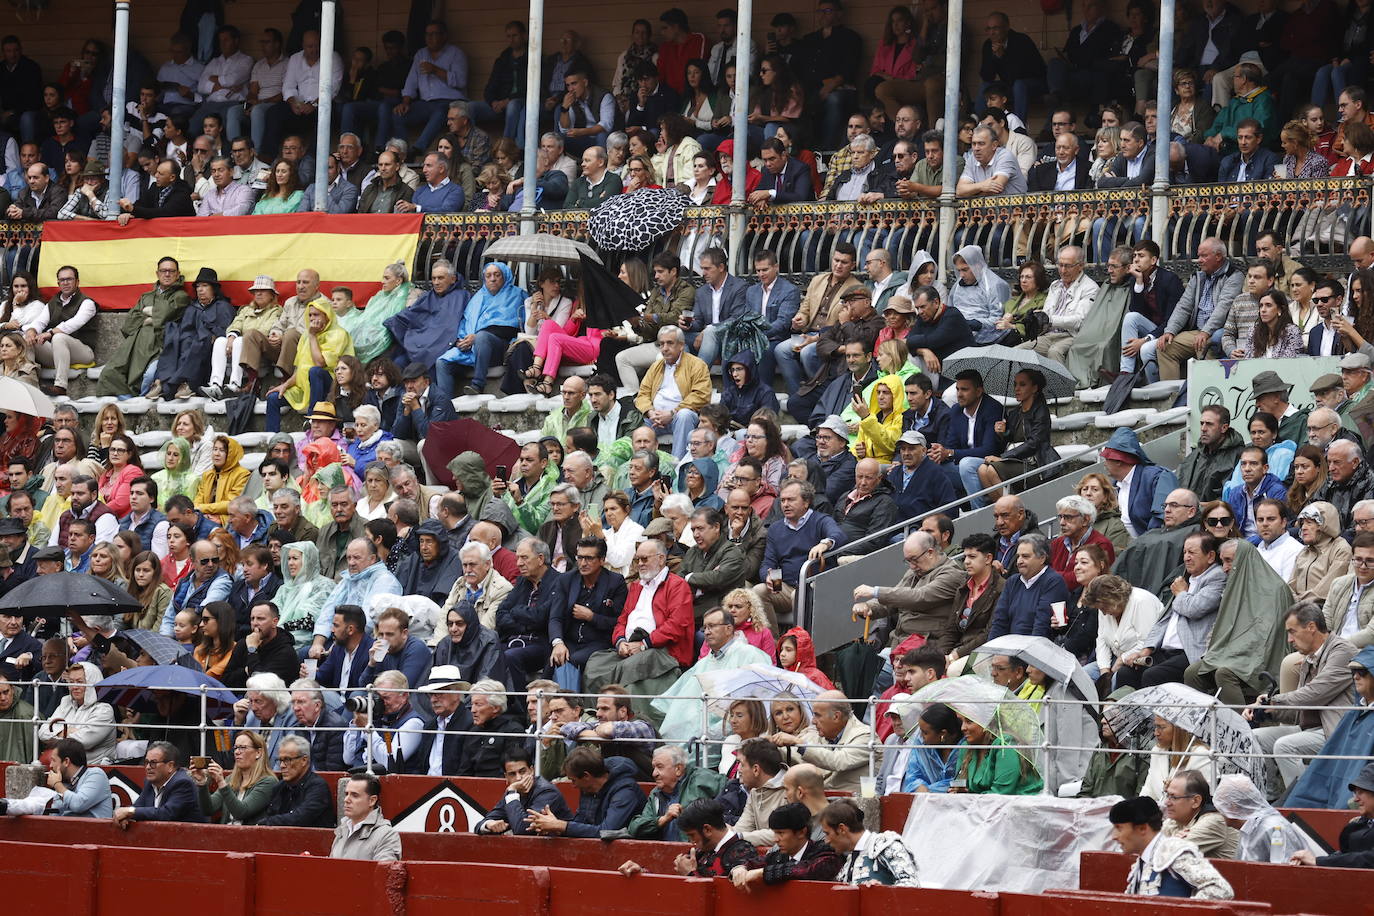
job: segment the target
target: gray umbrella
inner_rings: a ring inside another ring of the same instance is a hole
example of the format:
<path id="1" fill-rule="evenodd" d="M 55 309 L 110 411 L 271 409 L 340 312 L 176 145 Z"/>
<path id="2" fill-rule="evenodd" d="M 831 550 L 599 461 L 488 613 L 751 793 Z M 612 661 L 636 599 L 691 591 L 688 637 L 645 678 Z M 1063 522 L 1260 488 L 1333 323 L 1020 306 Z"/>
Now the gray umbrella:
<path id="1" fill-rule="evenodd" d="M 977 673 L 987 675 L 993 656 L 1000 655 L 1013 656 L 1043 671 L 1057 684 L 1068 685 L 1070 695 L 1080 699 L 1093 701 L 1091 708 L 1096 709 L 1097 692 L 1094 684 L 1072 653 L 1043 637 L 1020 635 L 1006 635 L 986 643 L 976 651 L 972 664 Z"/>
<path id="2" fill-rule="evenodd" d="M 181 665 L 187 667 L 197 667 L 193 661 L 188 665 L 191 656 L 184 647 L 171 638 L 146 630 L 135 629 L 124 631 L 121 635 L 134 643 L 144 652 L 150 656 L 157 665 Z"/>
<path id="3" fill-rule="evenodd" d="M 983 377 L 985 390 L 991 395 L 1012 396 L 1014 376 L 1022 369 L 1031 367 L 1045 375 L 1046 386 L 1042 394 L 1047 399 L 1070 397 L 1075 393 L 1076 380 L 1070 371 L 1062 364 L 1039 354 L 1032 350 L 993 345 L 964 348 L 950 355 L 942 362 L 941 375 L 952 378 L 960 372 L 971 369 L 978 371 Z"/>
<path id="4" fill-rule="evenodd" d="M 1217 698 L 1180 683 L 1165 683 L 1133 692 L 1106 706 L 1104 714 L 1113 731 L 1124 746 L 1144 749 L 1153 746 L 1152 719 L 1156 715 L 1191 734 L 1197 743 L 1208 745 L 1216 758 L 1218 773 L 1242 773 L 1261 785 L 1264 778 L 1264 764 L 1249 724 L 1236 710 L 1221 704 Z"/>
<path id="5" fill-rule="evenodd" d="M 580 255 L 584 255 L 601 264 L 601 257 L 585 243 L 545 233 L 537 233 L 532 235 L 503 237 L 487 246 L 483 253 L 484 258 L 513 262 L 519 262 L 576 267 L 580 265 Z"/>

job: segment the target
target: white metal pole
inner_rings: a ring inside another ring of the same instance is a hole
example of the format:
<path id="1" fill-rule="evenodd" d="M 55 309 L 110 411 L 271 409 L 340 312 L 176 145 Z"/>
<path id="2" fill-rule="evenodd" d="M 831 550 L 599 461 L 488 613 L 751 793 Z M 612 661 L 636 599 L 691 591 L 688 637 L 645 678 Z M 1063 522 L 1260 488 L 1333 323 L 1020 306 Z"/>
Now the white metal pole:
<path id="1" fill-rule="evenodd" d="M 736 84 L 735 97 L 732 102 L 732 118 L 734 130 L 734 154 L 730 179 L 732 187 L 729 239 L 729 262 L 733 270 L 744 273 L 745 267 L 739 260 L 744 241 L 746 218 L 743 210 L 748 162 L 749 75 L 752 71 L 753 62 L 750 57 L 752 25 L 752 0 L 739 0 L 737 12 L 736 59 Z"/>
<path id="2" fill-rule="evenodd" d="M 1157 120 L 1154 180 L 1152 186 L 1151 217 L 1151 237 L 1159 246 L 1164 260 L 1170 257 L 1167 233 L 1169 174 L 1169 142 L 1172 106 L 1172 78 L 1175 38 L 1175 0 L 1162 0 L 1160 8 L 1160 32 L 1158 58 L 1157 107 Z"/>
<path id="3" fill-rule="evenodd" d="M 327 158 L 331 153 L 330 143 L 332 111 L 332 92 L 336 6 L 335 0 L 323 0 L 321 24 L 320 45 L 319 87 L 315 152 L 314 194 L 313 209 L 323 213 L 327 208 L 328 176 Z"/>
<path id="4" fill-rule="evenodd" d="M 526 90 L 525 95 L 525 135 L 522 172 L 523 182 L 523 198 L 520 221 L 520 235 L 535 235 L 536 189 L 536 168 L 539 139 L 539 113 L 542 108 L 542 35 L 544 23 L 544 0 L 530 0 L 528 29 Z"/>
<path id="5" fill-rule="evenodd" d="M 946 77 L 944 107 L 944 162 L 941 193 L 939 199 L 939 246 L 937 270 L 937 279 L 944 284 L 951 257 L 956 211 L 955 191 L 957 178 L 960 172 L 958 142 L 959 118 L 959 94 L 962 59 L 962 34 L 964 5 L 963 0 L 952 0 L 948 6 L 946 46 Z"/>
<path id="6" fill-rule="evenodd" d="M 117 203 L 122 196 L 122 181 L 124 150 L 124 125 L 127 91 L 126 80 L 129 39 L 129 25 L 130 3 L 126 0 L 118 0 L 115 4 L 115 37 L 112 78 L 110 158 L 109 167 L 109 187 L 107 193 L 107 201 L 112 210 L 118 211 Z M 59 380 L 59 384 L 65 384 L 65 380 Z"/>

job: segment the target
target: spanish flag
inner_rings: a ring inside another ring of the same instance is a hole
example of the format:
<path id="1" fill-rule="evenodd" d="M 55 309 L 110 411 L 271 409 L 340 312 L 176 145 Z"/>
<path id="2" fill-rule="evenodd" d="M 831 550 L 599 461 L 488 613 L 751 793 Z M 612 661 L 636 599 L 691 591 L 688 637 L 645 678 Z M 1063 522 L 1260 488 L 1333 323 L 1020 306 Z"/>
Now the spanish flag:
<path id="1" fill-rule="evenodd" d="M 383 268 L 396 261 L 411 267 L 416 253 L 422 222 L 421 214 L 335 215 L 307 213 L 226 217 L 222 216 L 132 220 L 126 227 L 107 221 L 49 221 L 43 225 L 38 283 L 45 298 L 56 293 L 56 270 L 67 264 L 79 267 L 81 289 L 106 310 L 128 310 L 156 281 L 156 263 L 167 255 L 176 259 L 188 281 L 204 266 L 216 270 L 228 300 L 241 306 L 250 300 L 248 288 L 258 274 L 273 277 L 282 301 L 295 294 L 295 277 L 302 268 L 317 269 L 325 295 L 335 286 L 348 286 L 361 307 L 380 287 Z"/>

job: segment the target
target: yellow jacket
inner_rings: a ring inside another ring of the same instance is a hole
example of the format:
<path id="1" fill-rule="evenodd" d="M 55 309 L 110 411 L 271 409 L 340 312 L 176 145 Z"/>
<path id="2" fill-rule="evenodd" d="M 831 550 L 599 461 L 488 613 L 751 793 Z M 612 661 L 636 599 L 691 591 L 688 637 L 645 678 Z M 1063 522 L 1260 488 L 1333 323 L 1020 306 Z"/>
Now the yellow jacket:
<path id="1" fill-rule="evenodd" d="M 882 377 L 870 387 L 868 402 L 870 413 L 860 421 L 859 429 L 851 447 L 857 456 L 859 443 L 863 443 L 866 449 L 866 456 L 884 463 L 891 462 L 895 451 L 897 440 L 901 436 L 903 412 L 907 409 L 903 377 L 894 374 Z M 878 396 L 879 386 L 884 386 L 892 393 L 893 405 L 885 420 L 878 420 Z"/>
<path id="2" fill-rule="evenodd" d="M 314 310 L 326 316 L 325 328 L 317 335 L 324 362 L 323 368 L 332 375 L 341 356 L 355 354 L 350 334 L 337 323 L 332 307 L 327 304 L 323 305 L 317 300 L 307 306 L 307 323 L 309 311 Z M 309 405 L 309 370 L 316 366 L 308 332 L 302 333 L 294 359 L 294 383 L 284 391 L 284 398 L 296 412 L 304 413 Z"/>
<path id="3" fill-rule="evenodd" d="M 216 436 L 216 441 L 225 441 L 227 449 L 227 457 L 224 467 L 218 470 L 212 467 L 202 475 L 196 492 L 195 507 L 206 515 L 214 516 L 222 525 L 226 519 L 229 502 L 243 493 L 251 477 L 251 472 L 240 464 L 244 454 L 242 446 L 235 440 L 226 435 Z"/>
<path id="4" fill-rule="evenodd" d="M 699 358 L 684 351 L 680 357 L 675 373 L 675 380 L 682 395 L 681 407 L 699 412 L 711 400 L 712 386 L 709 367 Z M 663 381 L 665 372 L 664 360 L 660 356 L 648 369 L 642 381 L 635 403 L 637 408 L 646 415 L 652 409 L 655 395 Z"/>

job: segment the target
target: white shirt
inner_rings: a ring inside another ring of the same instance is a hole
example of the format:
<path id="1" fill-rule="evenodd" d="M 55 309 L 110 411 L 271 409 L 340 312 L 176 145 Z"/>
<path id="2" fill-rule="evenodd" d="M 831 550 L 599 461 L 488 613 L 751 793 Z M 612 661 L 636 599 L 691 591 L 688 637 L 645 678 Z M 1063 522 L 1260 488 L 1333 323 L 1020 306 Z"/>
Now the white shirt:
<path id="1" fill-rule="evenodd" d="M 445 736 L 444 731 L 452 716 L 444 716 L 436 720 L 435 728 L 438 733 L 434 735 L 433 741 L 428 759 L 427 776 L 443 776 L 443 747 Z"/>
<path id="2" fill-rule="evenodd" d="M 468 72 L 468 64 L 464 52 L 452 44 L 446 44 L 434 55 L 427 47 L 423 47 L 416 53 L 402 91 L 402 97 L 432 101 L 460 99 L 465 98 Z M 443 76 L 421 73 L 420 64 L 428 62 L 443 70 Z"/>
<path id="3" fill-rule="evenodd" d="M 895 271 L 888 275 L 885 279 L 875 284 L 872 290 L 872 301 L 876 304 L 882 295 L 888 288 L 900 285 L 900 280 Z"/>
<path id="4" fill-rule="evenodd" d="M 312 65 L 307 63 L 303 51 L 291 55 L 288 62 L 282 88 L 283 99 L 294 99 L 299 102 L 318 103 L 319 96 L 320 59 Z M 333 55 L 333 69 L 330 92 L 331 98 L 337 95 L 342 80 L 343 70 L 342 59 L 336 51 Z"/>
<path id="5" fill-rule="evenodd" d="M 653 409 L 673 411 L 681 404 L 683 397 L 675 377 L 675 371 L 681 364 L 681 357 L 674 365 L 668 365 L 665 360 L 663 380 L 653 399 Z"/>
<path id="6" fill-rule="evenodd" d="M 1128 475 L 1117 484 L 1118 496 L 1118 505 L 1122 507 L 1121 516 L 1122 522 L 1132 537 L 1136 537 L 1139 533 L 1132 522 L 1128 509 L 1130 502 L 1131 488 L 1134 476 L 1134 465 Z"/>
<path id="7" fill-rule="evenodd" d="M 712 324 L 718 323 L 721 319 L 720 310 L 720 305 L 725 283 L 724 278 L 718 286 L 710 285 L 712 306 Z"/>
<path id="8" fill-rule="evenodd" d="M 215 57 L 207 63 L 201 74 L 197 90 L 209 101 L 240 101 L 246 98 L 249 80 L 254 66 L 253 59 L 244 52 L 240 51 L 226 59 L 221 55 Z M 210 79 L 218 76 L 220 88 L 215 89 Z"/>
<path id="9" fill-rule="evenodd" d="M 606 415 L 597 414 L 597 430 L 598 444 L 603 447 L 607 446 L 616 440 L 621 408 L 619 401 L 615 399 Z"/>
<path id="10" fill-rule="evenodd" d="M 761 297 L 761 314 L 766 317 L 768 303 L 772 290 L 775 286 L 777 281 L 776 278 L 771 284 L 765 285 L 760 283 Z"/>
<path id="11" fill-rule="evenodd" d="M 1358 617 L 1358 610 L 1361 597 L 1363 592 L 1370 585 L 1362 585 L 1357 579 L 1353 582 L 1352 594 L 1339 635 L 1343 638 L 1351 638 L 1360 628 Z"/>
<path id="12" fill-rule="evenodd" d="M 344 652 L 342 662 L 339 681 L 341 689 L 347 689 L 350 682 L 351 670 L 353 662 L 353 653 L 345 646 L 341 646 Z"/>
<path id="13" fill-rule="evenodd" d="M 638 629 L 642 629 L 645 633 L 652 634 L 656 626 L 652 608 L 653 599 L 659 587 L 665 582 L 668 575 L 668 570 L 666 566 L 652 579 L 647 582 L 640 580 L 641 590 L 634 608 L 627 618 L 625 629 L 626 639 Z"/>
<path id="14" fill-rule="evenodd" d="M 1303 549 L 1303 545 L 1285 531 L 1280 534 L 1274 541 L 1267 543 L 1262 539 L 1256 546 L 1258 551 L 1285 582 L 1290 578 L 1293 572 L 1297 556 Z"/>
<path id="15" fill-rule="evenodd" d="M 71 335 L 82 329 L 95 315 L 97 310 L 97 304 L 91 298 L 84 298 L 75 315 L 70 319 L 60 323 L 53 328 L 54 331 Z M 61 302 L 60 293 L 57 300 Z"/>
<path id="16" fill-rule="evenodd" d="M 1049 569 L 1048 563 L 1037 573 L 1028 579 L 1023 578 L 1023 583 L 1024 587 L 1029 588 L 1033 586 Z"/>
<path id="17" fill-rule="evenodd" d="M 184 96 L 174 87 L 162 93 L 162 103 L 172 105 L 189 105 L 201 100 L 200 94 L 195 91 L 204 66 L 191 55 L 186 61 L 179 63 L 169 60 L 162 64 L 157 73 L 157 82 L 188 86 L 192 90 L 191 97 Z"/>
<path id="18" fill-rule="evenodd" d="M 1065 166 L 1060 166 L 1056 162 L 1056 168 L 1055 191 L 1065 191 L 1074 190 L 1075 186 L 1077 169 L 1077 160 L 1072 160 Z"/>
<path id="19" fill-rule="evenodd" d="M 1148 144 L 1133 158 L 1126 160 L 1127 166 L 1127 175 L 1124 177 L 1134 178 L 1139 176 L 1143 166 L 1147 153 L 1151 152 Z"/>
<path id="20" fill-rule="evenodd" d="M 266 58 L 258 60 L 252 67 L 250 74 L 250 83 L 258 83 L 258 100 L 274 99 L 281 95 L 289 62 L 288 57 L 282 56 L 274 63 L 270 63 Z"/>
<path id="21" fill-rule="evenodd" d="M 972 409 L 964 408 L 964 414 L 968 420 L 967 427 L 967 441 L 966 446 L 972 449 L 975 445 L 975 421 L 978 408 L 981 403 L 981 398 L 978 403 L 973 405 Z"/>
<path id="22" fill-rule="evenodd" d="M 1047 294 L 1045 310 L 1050 319 L 1052 330 L 1072 334 L 1078 332 L 1099 290 L 1099 285 L 1084 272 L 1071 284 L 1066 286 L 1061 279 L 1056 279 L 1051 285 Z"/>

